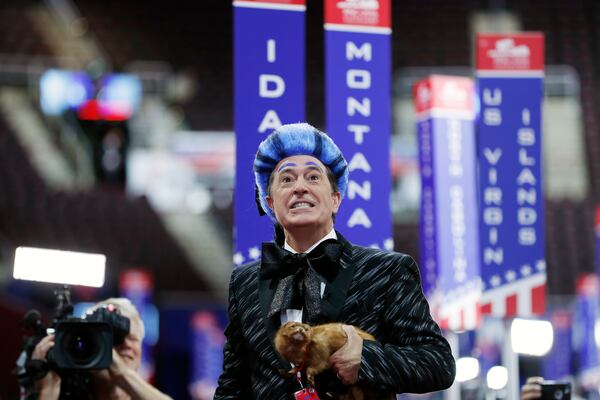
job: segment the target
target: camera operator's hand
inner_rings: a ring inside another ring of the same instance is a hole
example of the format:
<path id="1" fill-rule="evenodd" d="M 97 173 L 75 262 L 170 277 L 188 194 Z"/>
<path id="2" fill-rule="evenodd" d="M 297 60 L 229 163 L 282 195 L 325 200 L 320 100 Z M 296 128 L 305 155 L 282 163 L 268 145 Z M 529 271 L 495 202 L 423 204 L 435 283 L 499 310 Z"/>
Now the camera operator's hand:
<path id="1" fill-rule="evenodd" d="M 40 360 L 47 361 L 47 354 L 50 349 L 55 346 L 55 340 L 53 335 L 47 335 L 41 339 L 34 349 L 33 353 L 31 358 L 35 360 Z"/>
<path id="2" fill-rule="evenodd" d="M 95 381 L 95 387 L 107 389 L 111 387 L 118 392 L 112 391 L 111 396 L 115 397 L 117 392 L 125 393 L 132 399 L 147 400 L 166 400 L 170 398 L 144 380 L 134 368 L 128 364 L 125 357 L 121 356 L 117 350 L 113 349 L 113 360 L 108 369 L 97 371 L 92 371 Z"/>
<path id="3" fill-rule="evenodd" d="M 541 389 L 541 385 L 543 382 L 543 377 L 529 377 L 526 382 L 521 389 L 521 400 L 528 400 L 541 398 L 542 394 Z"/>
<path id="4" fill-rule="evenodd" d="M 112 362 L 108 369 L 99 370 L 91 371 L 93 376 L 99 381 L 106 384 L 114 384 L 119 382 L 129 370 L 135 371 L 131 368 L 127 366 L 123 359 L 113 347 L 112 354 Z"/>
<path id="5" fill-rule="evenodd" d="M 38 383 L 40 390 L 38 399 L 43 400 L 55 400 L 59 398 L 60 392 L 61 378 L 55 371 L 49 370 L 42 378 L 38 380 Z M 47 335 L 35 346 L 31 359 L 34 360 L 38 360 L 47 361 L 47 355 L 49 350 L 54 347 L 55 341 L 53 335 Z"/>

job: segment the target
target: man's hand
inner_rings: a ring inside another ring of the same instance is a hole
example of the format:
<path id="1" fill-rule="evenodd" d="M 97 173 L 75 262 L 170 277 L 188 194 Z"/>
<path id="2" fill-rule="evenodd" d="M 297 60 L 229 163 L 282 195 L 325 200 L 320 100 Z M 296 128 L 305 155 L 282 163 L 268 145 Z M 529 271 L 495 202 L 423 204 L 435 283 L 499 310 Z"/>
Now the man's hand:
<path id="1" fill-rule="evenodd" d="M 108 369 L 96 370 L 91 371 L 92 375 L 99 381 L 103 383 L 108 385 L 113 384 L 118 384 L 123 377 L 127 370 L 132 370 L 125 363 L 122 358 L 114 348 L 112 350 L 112 362 Z"/>
<path id="2" fill-rule="evenodd" d="M 542 393 L 541 390 L 542 389 L 540 385 L 544 382 L 542 377 L 529 377 L 526 382 L 521 389 L 521 400 L 525 400 L 536 399 L 541 398 Z"/>
<path id="3" fill-rule="evenodd" d="M 113 379 L 119 379 L 124 375 L 126 371 L 131 369 L 125 362 L 118 352 L 113 348 L 112 355 L 112 362 L 109 367 L 109 371 L 110 375 Z"/>
<path id="4" fill-rule="evenodd" d="M 344 385 L 351 385 L 357 382 L 361 359 L 363 340 L 352 326 L 346 325 L 341 325 L 347 337 L 347 342 L 331 356 L 329 360 L 332 370 L 337 373 L 338 378 Z"/>
<path id="5" fill-rule="evenodd" d="M 127 364 L 122 356 L 113 348 L 112 355 L 113 359 L 108 369 L 92 371 L 95 387 L 106 391 L 98 393 L 98 398 L 108 398 L 117 394 L 121 395 L 126 394 L 133 400 L 170 400 L 171 398 L 161 392 L 143 379 L 141 375 L 134 369 Z"/>
<path id="6" fill-rule="evenodd" d="M 43 400 L 55 400 L 59 398 L 60 394 L 61 377 L 55 372 L 50 369 L 42 378 L 38 380 L 40 391 L 38 399 Z M 47 361 L 47 355 L 49 350 L 55 346 L 55 339 L 53 335 L 48 335 L 41 339 L 34 349 L 31 358 L 34 360 L 40 360 Z"/>
<path id="7" fill-rule="evenodd" d="M 50 349 L 55 346 L 55 340 L 53 335 L 47 335 L 41 339 L 35 347 L 31 357 L 34 360 L 40 360 L 47 361 L 47 354 Z"/>

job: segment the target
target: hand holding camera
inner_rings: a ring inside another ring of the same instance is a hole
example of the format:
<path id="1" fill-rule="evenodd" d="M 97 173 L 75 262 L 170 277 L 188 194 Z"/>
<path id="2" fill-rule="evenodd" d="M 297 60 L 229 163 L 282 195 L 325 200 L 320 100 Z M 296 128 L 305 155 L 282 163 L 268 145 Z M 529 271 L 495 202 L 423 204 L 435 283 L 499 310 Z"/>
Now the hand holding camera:
<path id="1" fill-rule="evenodd" d="M 39 399 L 42 400 L 58 399 L 60 394 L 61 379 L 57 372 L 50 370 L 40 379 L 41 391 L 39 395 Z M 31 360 L 38 360 L 46 362 L 48 351 L 53 348 L 55 343 L 53 334 L 43 337 L 36 346 L 32 354 Z"/>
<path id="2" fill-rule="evenodd" d="M 38 281 L 40 268 L 46 271 L 49 265 L 39 266 L 40 252 L 57 263 L 77 266 L 71 272 L 43 281 L 63 284 L 54 291 L 57 302 L 56 314 L 49 329 L 43 324 L 39 311 L 29 310 L 21 324 L 26 332 L 23 348 L 16 362 L 15 374 L 21 389 L 21 400 L 77 399 L 119 399 L 142 398 L 148 400 L 167 400 L 171 398 L 148 383 L 139 372 L 142 360 L 142 342 L 145 330 L 139 311 L 128 298 L 111 298 L 98 302 L 84 318 L 74 318 L 68 284 L 78 284 L 97 287 L 102 285 L 104 273 L 104 256 L 52 250 L 18 248 L 15 257 L 15 278 Z M 73 276 L 82 277 L 80 265 L 81 257 L 85 259 L 87 271 L 93 279 L 74 280 Z M 61 263 L 56 262 L 57 253 L 61 253 Z"/>
<path id="3" fill-rule="evenodd" d="M 541 377 L 529 377 L 521 389 L 521 400 L 530 400 L 534 399 L 551 400 L 571 400 L 571 384 L 568 382 L 546 381 Z"/>
<path id="4" fill-rule="evenodd" d="M 92 373 L 94 377 L 106 383 L 117 379 L 124 374 L 128 366 L 121 356 L 114 350 L 114 346 L 121 346 L 129 334 L 131 323 L 129 318 L 121 315 L 111 304 L 97 308 L 84 318 L 66 318 L 55 323 L 55 332 L 41 338 L 33 350 L 28 365 L 37 365 L 36 379 L 41 389 L 40 398 L 47 399 L 59 398 L 61 384 L 61 376 L 67 377 L 72 387 L 67 391 L 77 393 L 80 387 L 89 386 L 89 376 L 81 373 L 84 371 Z"/>

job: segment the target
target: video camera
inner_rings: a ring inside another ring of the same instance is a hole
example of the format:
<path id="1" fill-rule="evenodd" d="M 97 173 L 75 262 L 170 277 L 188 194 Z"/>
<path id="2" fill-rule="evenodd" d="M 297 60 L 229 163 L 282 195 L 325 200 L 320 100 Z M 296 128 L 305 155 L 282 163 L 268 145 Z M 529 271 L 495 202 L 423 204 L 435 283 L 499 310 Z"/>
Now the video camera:
<path id="1" fill-rule="evenodd" d="M 112 361 L 112 348 L 123 343 L 130 329 L 130 319 L 124 316 L 111 304 L 97 308 L 83 318 L 72 317 L 73 307 L 70 301 L 70 292 L 68 285 L 56 290 L 57 311 L 51 327 L 54 331 L 56 345 L 48 352 L 47 362 L 31 359 L 35 347 L 51 330 L 42 324 L 40 312 L 31 309 L 25 316 L 21 326 L 34 332 L 25 339 L 22 353 L 17 361 L 16 375 L 18 380 L 26 395 L 26 399 L 36 399 L 35 382 L 42 377 L 50 370 L 56 371 L 61 377 L 61 399 L 66 398 L 78 399 L 87 398 L 89 391 L 89 370 L 108 368 Z"/>

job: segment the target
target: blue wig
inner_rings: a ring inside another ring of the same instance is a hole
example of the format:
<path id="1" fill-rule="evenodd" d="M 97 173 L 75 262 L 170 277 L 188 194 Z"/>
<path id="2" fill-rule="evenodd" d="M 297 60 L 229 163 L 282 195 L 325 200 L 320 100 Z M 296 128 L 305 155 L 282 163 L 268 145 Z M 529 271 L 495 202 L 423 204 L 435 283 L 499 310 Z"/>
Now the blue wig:
<path id="1" fill-rule="evenodd" d="M 294 124 L 283 125 L 272 132 L 259 146 L 254 163 L 254 171 L 260 204 L 267 215 L 274 221 L 276 220 L 273 212 L 269 207 L 266 200 L 270 176 L 276 166 L 282 159 L 296 155 L 307 155 L 315 157 L 331 170 L 336 180 L 339 192 L 343 198 L 348 182 L 348 165 L 340 150 L 330 137 L 307 123 L 298 123 Z"/>

